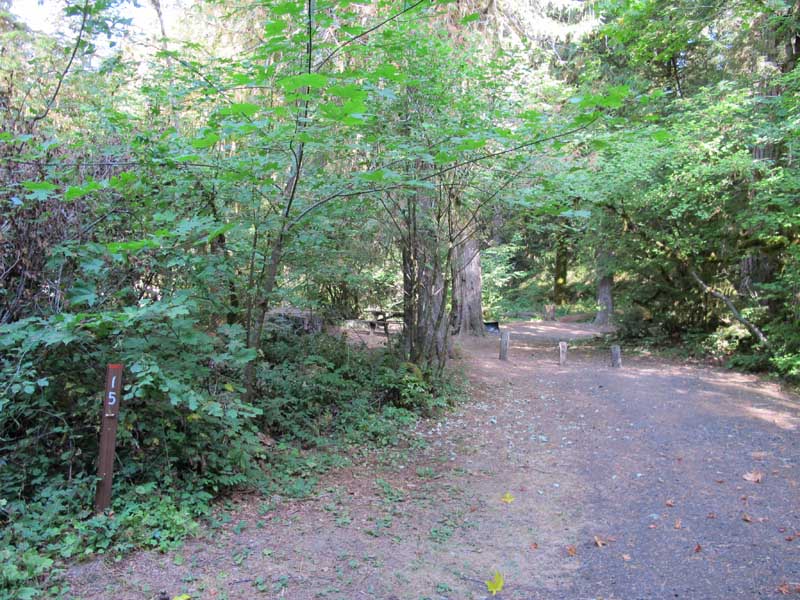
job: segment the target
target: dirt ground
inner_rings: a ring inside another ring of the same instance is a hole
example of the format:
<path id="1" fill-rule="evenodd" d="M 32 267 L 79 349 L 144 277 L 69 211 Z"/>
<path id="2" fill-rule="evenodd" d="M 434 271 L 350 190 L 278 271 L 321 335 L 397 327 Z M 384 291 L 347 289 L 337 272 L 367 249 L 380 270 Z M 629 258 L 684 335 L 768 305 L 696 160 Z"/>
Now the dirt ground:
<path id="1" fill-rule="evenodd" d="M 508 327 L 512 339 L 508 362 L 498 361 L 498 337 L 462 341 L 461 367 L 470 382 L 471 400 L 441 419 L 419 422 L 410 447 L 353 457 L 354 466 L 327 474 L 314 497 L 301 501 L 249 496 L 241 499 L 229 525 L 188 542 L 178 554 L 137 553 L 116 564 L 95 561 L 74 566 L 67 574 L 75 599 L 169 599 L 187 593 L 191 598 L 386 599 L 475 599 L 491 597 L 484 582 L 498 570 L 506 582 L 497 599 L 748 599 L 800 595 L 800 401 L 773 384 L 733 372 L 623 354 L 623 367 L 613 370 L 606 350 L 575 347 L 561 368 L 555 342 L 599 335 L 590 325 L 521 322 Z"/>

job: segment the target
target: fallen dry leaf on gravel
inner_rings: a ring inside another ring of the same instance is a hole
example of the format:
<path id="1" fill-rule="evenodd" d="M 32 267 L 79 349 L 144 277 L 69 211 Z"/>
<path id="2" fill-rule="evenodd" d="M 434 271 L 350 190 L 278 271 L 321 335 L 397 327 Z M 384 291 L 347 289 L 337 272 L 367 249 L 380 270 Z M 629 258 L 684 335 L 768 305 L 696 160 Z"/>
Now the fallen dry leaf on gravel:
<path id="1" fill-rule="evenodd" d="M 605 541 L 601 538 L 598 536 L 594 536 L 594 542 L 596 546 L 601 548 L 605 546 L 607 546 L 607 541 Z"/>
<path id="2" fill-rule="evenodd" d="M 702 550 L 702 548 L 700 544 L 699 543 L 695 546 L 694 551 L 696 553 L 700 553 Z"/>
<path id="3" fill-rule="evenodd" d="M 682 529 L 682 523 L 681 519 L 676 519 L 674 525 L 674 529 Z"/>
<path id="4" fill-rule="evenodd" d="M 752 519 L 749 515 L 745 513 L 742 517 L 742 520 L 748 523 L 752 523 Z"/>
<path id="5" fill-rule="evenodd" d="M 627 554 L 622 554 L 622 559 L 627 562 L 628 561 L 632 560 L 631 556 Z"/>
<path id="6" fill-rule="evenodd" d="M 783 595 L 787 595 L 791 593 L 795 593 L 800 594 L 800 584 L 784 582 L 778 586 L 776 591 Z"/>
<path id="7" fill-rule="evenodd" d="M 743 475 L 743 479 L 750 482 L 757 483 L 761 483 L 763 479 L 764 475 L 761 471 L 752 471 Z"/>
<path id="8" fill-rule="evenodd" d="M 675 503 L 673 499 L 668 499 L 665 503 L 666 506 L 669 507 L 674 507 Z"/>
<path id="9" fill-rule="evenodd" d="M 577 551 L 576 547 L 572 545 L 568 545 L 566 548 L 566 553 L 567 551 L 568 556 L 572 557 L 576 556 L 577 552 Z"/>

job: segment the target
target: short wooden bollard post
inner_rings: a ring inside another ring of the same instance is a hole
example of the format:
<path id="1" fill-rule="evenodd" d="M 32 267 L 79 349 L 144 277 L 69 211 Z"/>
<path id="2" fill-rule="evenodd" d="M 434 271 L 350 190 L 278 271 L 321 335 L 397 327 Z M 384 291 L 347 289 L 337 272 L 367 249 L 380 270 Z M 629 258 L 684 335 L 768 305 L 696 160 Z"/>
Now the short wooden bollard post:
<path id="1" fill-rule="evenodd" d="M 621 367 L 621 349 L 619 345 L 611 345 L 611 366 L 615 368 Z"/>
<path id="2" fill-rule="evenodd" d="M 567 361 L 567 352 L 568 346 L 566 341 L 560 341 L 559 344 L 559 365 L 564 366 Z"/>
<path id="3" fill-rule="evenodd" d="M 110 506 L 111 498 L 116 436 L 121 392 L 123 366 L 119 364 L 108 364 L 102 414 L 100 443 L 98 465 L 98 480 L 95 499 L 95 512 L 100 513 Z"/>
<path id="4" fill-rule="evenodd" d="M 499 359 L 505 361 L 507 360 L 508 351 L 510 340 L 510 332 L 506 331 L 501 332 L 500 345 Z"/>

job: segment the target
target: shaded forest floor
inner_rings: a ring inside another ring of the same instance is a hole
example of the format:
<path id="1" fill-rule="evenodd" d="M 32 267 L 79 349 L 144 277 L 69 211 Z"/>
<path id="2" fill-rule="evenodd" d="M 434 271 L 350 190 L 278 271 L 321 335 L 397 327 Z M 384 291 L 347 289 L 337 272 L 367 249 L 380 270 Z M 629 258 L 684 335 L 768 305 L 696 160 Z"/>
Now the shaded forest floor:
<path id="1" fill-rule="evenodd" d="M 419 423 L 407 448 L 378 451 L 324 477 L 314 497 L 301 501 L 251 496 L 239 497 L 230 523 L 187 543 L 178 554 L 137 553 L 116 564 L 93 561 L 72 567 L 67 575 L 75 599 L 171 598 L 184 592 L 192 598 L 391 599 L 477 599 L 489 596 L 484 582 L 498 569 L 506 581 L 497 599 L 585 599 L 747 598 L 780 597 L 800 584 L 800 401 L 773 385 L 745 375 L 624 354 L 622 369 L 611 369 L 606 351 L 591 346 L 571 348 L 567 365 L 560 367 L 554 340 L 588 338 L 597 332 L 585 325 L 520 323 L 511 325 L 512 341 L 508 363 L 497 361 L 497 337 L 464 341 L 461 365 L 469 379 L 471 399 L 441 419 Z"/>

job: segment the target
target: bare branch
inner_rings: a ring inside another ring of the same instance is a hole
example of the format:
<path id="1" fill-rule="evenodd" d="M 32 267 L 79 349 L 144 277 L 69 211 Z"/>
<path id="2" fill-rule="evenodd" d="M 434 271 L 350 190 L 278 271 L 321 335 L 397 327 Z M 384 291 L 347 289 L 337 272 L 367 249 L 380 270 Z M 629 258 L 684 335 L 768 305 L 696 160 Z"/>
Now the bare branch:
<path id="1" fill-rule="evenodd" d="M 330 60 L 337 54 L 349 45 L 366 36 L 401 16 L 411 11 L 429 0 L 420 0 L 385 19 L 372 27 L 356 35 L 341 43 L 314 67 L 314 71 L 318 71 Z"/>
<path id="2" fill-rule="evenodd" d="M 482 155 L 469 160 L 460 162 L 435 172 L 433 174 L 417 179 L 421 181 L 427 181 L 457 168 L 476 163 L 524 149 L 542 143 L 563 137 L 585 129 L 595 122 L 597 118 L 588 123 L 570 130 L 528 142 L 503 150 Z M 401 183 L 383 187 L 337 192 L 322 199 L 303 210 L 288 226 L 287 230 L 291 229 L 310 213 L 326 203 L 338 198 L 352 197 L 408 187 L 407 184 Z M 500 189 L 494 195 L 496 196 Z"/>
<path id="3" fill-rule="evenodd" d="M 82 18 L 80 27 L 76 41 L 74 45 L 69 59 L 65 68 L 61 73 L 57 85 L 44 110 L 39 114 L 33 117 L 32 122 L 34 124 L 40 120 L 44 119 L 49 113 L 53 105 L 62 86 L 63 82 L 73 63 L 81 44 L 87 21 L 89 12 L 89 2 L 86 0 L 82 9 Z"/>
<path id="4" fill-rule="evenodd" d="M 748 331 L 767 349 L 771 351 L 771 345 L 763 332 L 749 320 L 743 316 L 728 297 L 717 289 L 711 287 L 702 280 L 694 268 L 689 267 L 688 272 L 704 292 L 720 300 L 727 306 L 734 318 L 747 328 Z"/>

